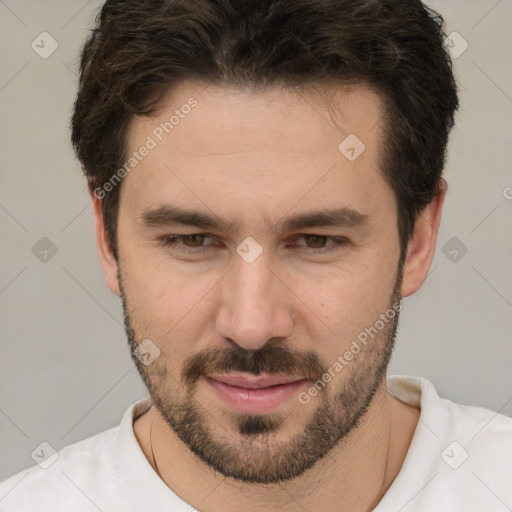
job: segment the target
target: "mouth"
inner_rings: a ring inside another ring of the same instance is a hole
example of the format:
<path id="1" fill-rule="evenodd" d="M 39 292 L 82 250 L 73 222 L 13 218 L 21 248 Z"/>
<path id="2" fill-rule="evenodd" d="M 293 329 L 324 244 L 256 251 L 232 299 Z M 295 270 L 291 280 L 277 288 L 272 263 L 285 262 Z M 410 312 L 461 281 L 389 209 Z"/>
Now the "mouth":
<path id="1" fill-rule="evenodd" d="M 228 374 L 214 374 L 203 378 L 219 399 L 231 408 L 247 414 L 264 414 L 275 410 L 297 395 L 300 389 L 309 381 L 305 378 L 280 375 L 267 375 L 257 376 L 239 373 L 232 373 Z"/>

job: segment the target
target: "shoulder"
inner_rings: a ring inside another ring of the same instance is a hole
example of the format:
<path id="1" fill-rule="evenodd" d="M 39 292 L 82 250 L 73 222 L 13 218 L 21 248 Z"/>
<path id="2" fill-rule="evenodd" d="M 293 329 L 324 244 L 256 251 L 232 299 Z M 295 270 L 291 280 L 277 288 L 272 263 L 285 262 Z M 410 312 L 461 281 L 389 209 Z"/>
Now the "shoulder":
<path id="1" fill-rule="evenodd" d="M 471 457 L 474 464 L 489 471 L 498 473 L 505 471 L 512 484 L 512 475 L 509 471 L 512 458 L 512 418 L 486 408 L 475 406 L 465 405 L 442 399 L 445 403 L 450 415 L 450 433 L 452 440 L 446 450 L 450 455 L 454 449 L 462 452 L 462 456 L 469 459 Z"/>
<path id="2" fill-rule="evenodd" d="M 90 490 L 102 485 L 113 470 L 111 463 L 112 459 L 112 448 L 118 429 L 116 427 L 66 447 L 50 457 L 44 453 L 44 447 L 41 448 L 41 463 L 16 474 L 0 484 L 0 509 L 6 512 L 15 511 L 33 511 L 37 503 L 37 510 L 60 510 L 60 506 L 64 504 L 71 510 L 98 510 L 87 495 Z"/>
<path id="3" fill-rule="evenodd" d="M 388 379 L 388 392 L 396 398 L 419 408 L 421 412 L 414 436 L 400 473 L 377 509 L 380 512 L 396 509 L 419 512 L 434 510 L 470 511 L 499 510 L 503 503 L 512 504 L 512 474 L 510 470 L 512 458 L 512 418 L 486 408 L 461 404 L 439 396 L 432 383 L 421 377 L 393 376 Z"/>
<path id="4" fill-rule="evenodd" d="M 439 396 L 433 384 L 426 378 L 398 375 L 388 376 L 388 390 L 391 395 L 408 404 L 420 408 L 421 412 L 420 420 L 424 422 L 439 434 L 456 437 L 461 443 L 468 444 L 503 442 L 509 443 L 512 435 L 512 418 L 495 411 L 478 406 L 461 404 Z"/>
<path id="5" fill-rule="evenodd" d="M 0 511 L 5 512 L 57 512 L 71 510 L 78 512 L 105 510 L 112 512 L 126 506 L 130 492 L 129 485 L 123 475 L 123 471 L 133 471 L 133 467 L 142 467 L 145 460 L 133 433 L 133 421 L 150 407 L 150 399 L 143 399 L 131 405 L 125 412 L 119 425 L 61 449 L 58 453 L 48 453 L 49 446 L 38 448 L 41 458 L 39 464 L 16 474 L 0 484 Z"/>

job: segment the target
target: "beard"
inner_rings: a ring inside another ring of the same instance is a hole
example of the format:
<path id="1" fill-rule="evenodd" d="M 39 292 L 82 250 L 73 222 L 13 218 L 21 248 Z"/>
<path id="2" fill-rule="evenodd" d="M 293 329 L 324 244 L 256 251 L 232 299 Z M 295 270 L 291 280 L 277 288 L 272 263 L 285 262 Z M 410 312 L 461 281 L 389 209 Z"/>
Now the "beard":
<path id="1" fill-rule="evenodd" d="M 314 383 L 320 381 L 331 365 L 324 363 L 314 352 L 300 353 L 288 347 L 267 343 L 259 350 L 247 350 L 234 343 L 227 349 L 204 350 L 188 357 L 183 363 L 181 372 L 174 374 L 169 370 L 164 353 L 146 367 L 133 353 L 145 336 L 135 330 L 128 306 L 120 272 L 119 277 L 123 307 L 125 328 L 133 360 L 151 396 L 154 406 L 170 428 L 194 455 L 210 467 L 222 475 L 244 483 L 263 484 L 277 484 L 300 476 L 356 430 L 384 381 L 394 345 L 398 326 L 400 295 L 403 261 L 399 265 L 394 287 L 388 307 L 397 313 L 378 333 L 317 396 L 318 402 L 309 420 L 302 428 L 296 423 L 290 428 L 286 413 L 278 411 L 265 414 L 226 413 L 221 416 L 224 426 L 207 410 L 212 404 L 202 405 L 196 395 L 199 378 L 215 373 L 244 372 L 256 375 L 263 373 L 271 374 L 276 373 L 306 378 Z M 283 432 L 286 427 L 292 432 L 283 440 Z"/>

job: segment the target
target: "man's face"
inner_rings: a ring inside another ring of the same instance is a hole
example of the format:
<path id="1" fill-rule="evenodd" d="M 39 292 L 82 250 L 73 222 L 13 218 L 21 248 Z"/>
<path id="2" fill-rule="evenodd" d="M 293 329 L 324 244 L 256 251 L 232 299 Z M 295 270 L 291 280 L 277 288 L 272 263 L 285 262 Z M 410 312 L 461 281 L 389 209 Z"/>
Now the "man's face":
<path id="1" fill-rule="evenodd" d="M 148 366 L 135 360 L 162 417 L 194 453 L 221 473 L 244 481 L 270 483 L 301 475 L 355 428 L 383 383 L 398 319 L 396 305 L 400 298 L 399 246 L 394 195 L 378 171 L 381 147 L 381 104 L 376 94 L 366 87 L 341 88 L 333 99 L 337 113 L 333 124 L 324 95 L 276 89 L 253 92 L 187 83 L 171 91 L 157 117 L 134 119 L 128 139 L 128 156 L 145 144 L 151 148 L 123 180 L 118 221 L 119 274 L 127 332 L 132 349 L 148 338 L 161 352 Z M 171 214 L 196 212 L 172 223 Z M 174 116 L 171 128 L 167 134 L 160 126 Z M 201 225 L 207 215 L 217 222 Z"/>

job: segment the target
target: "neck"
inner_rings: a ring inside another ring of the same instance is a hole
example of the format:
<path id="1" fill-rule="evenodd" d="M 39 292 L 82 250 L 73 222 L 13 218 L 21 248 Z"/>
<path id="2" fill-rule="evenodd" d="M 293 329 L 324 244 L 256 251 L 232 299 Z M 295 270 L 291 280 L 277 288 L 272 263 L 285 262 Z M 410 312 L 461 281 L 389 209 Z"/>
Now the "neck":
<path id="1" fill-rule="evenodd" d="M 240 509 L 251 511 L 262 510 L 320 510 L 327 512 L 343 510 L 360 511 L 372 510 L 382 498 L 400 470 L 416 427 L 420 411 L 389 396 L 383 381 L 360 425 L 327 455 L 301 476 L 283 483 L 263 486 L 237 482 L 214 471 L 193 455 L 169 427 L 153 407 L 135 422 L 134 428 L 136 436 L 147 458 L 162 480 L 182 499 L 199 510 L 213 512 Z"/>

